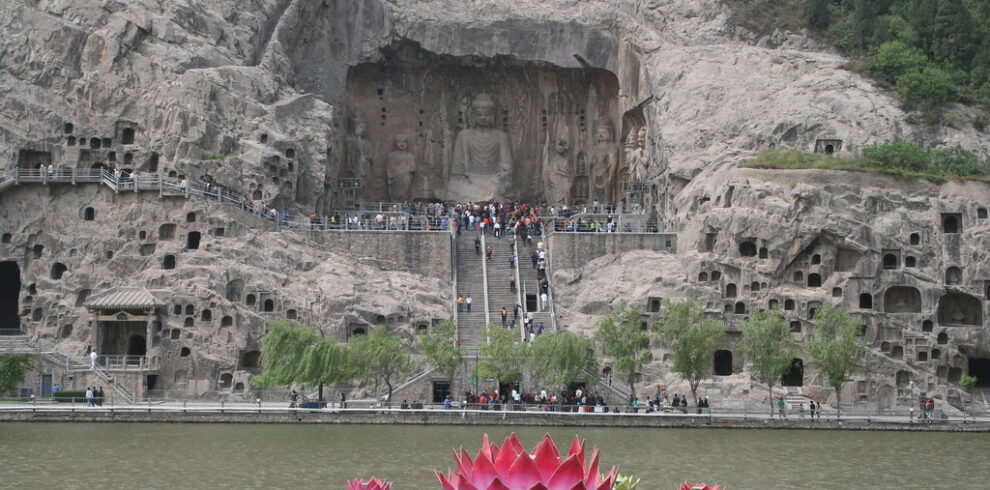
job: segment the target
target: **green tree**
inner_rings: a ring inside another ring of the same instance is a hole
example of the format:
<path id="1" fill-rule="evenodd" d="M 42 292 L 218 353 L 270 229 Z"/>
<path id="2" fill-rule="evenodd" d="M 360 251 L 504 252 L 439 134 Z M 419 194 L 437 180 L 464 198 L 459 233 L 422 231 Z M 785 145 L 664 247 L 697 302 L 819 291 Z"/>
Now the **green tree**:
<path id="1" fill-rule="evenodd" d="M 939 68 L 931 66 L 927 66 L 919 70 L 908 71 L 897 78 L 898 99 L 912 106 L 916 106 L 928 111 L 935 110 L 956 97 L 957 91 L 956 84 L 947 72 Z"/>
<path id="2" fill-rule="evenodd" d="M 932 54 L 935 61 L 944 62 L 962 68 L 968 68 L 979 45 L 982 38 L 975 20 L 961 0 L 940 0 L 933 22 Z"/>
<path id="3" fill-rule="evenodd" d="M 761 381 L 767 384 L 770 393 L 769 400 L 769 405 L 771 416 L 773 411 L 773 394 L 772 389 L 777 380 L 786 374 L 797 351 L 785 322 L 778 308 L 767 310 L 761 309 L 754 312 L 747 320 L 742 323 L 742 336 L 736 344 L 749 362 L 752 373 Z"/>
<path id="4" fill-rule="evenodd" d="M 591 340 L 579 334 L 570 332 L 540 334 L 527 350 L 528 364 L 536 378 L 550 385 L 560 387 L 576 381 L 595 382 L 598 378 L 599 368 L 597 358 L 594 353 L 594 346 Z"/>
<path id="5" fill-rule="evenodd" d="M 872 75 L 878 79 L 892 85 L 896 84 L 899 77 L 910 71 L 918 70 L 929 64 L 927 56 L 919 49 L 900 41 L 889 41 L 873 49 L 867 61 L 867 67 Z"/>
<path id="6" fill-rule="evenodd" d="M 814 359 L 815 370 L 824 377 L 826 384 L 835 390 L 837 404 L 841 415 L 841 387 L 847 382 L 866 352 L 866 344 L 858 337 L 863 323 L 853 315 L 825 305 L 815 316 L 815 325 L 813 337 L 806 344 L 808 351 Z"/>
<path id="7" fill-rule="evenodd" d="M 319 398 L 321 402 L 324 398 L 323 388 L 325 384 L 335 384 L 347 382 L 355 377 L 352 367 L 348 361 L 348 351 L 346 346 L 338 344 L 335 339 L 328 337 L 315 338 L 305 350 L 300 360 L 300 366 L 294 381 L 304 384 L 318 386 Z"/>
<path id="8" fill-rule="evenodd" d="M 0 354 L 0 395 L 5 395 L 16 391 L 23 382 L 27 372 L 34 366 L 30 356 L 21 354 Z M 41 394 L 47 397 L 48 394 Z"/>
<path id="9" fill-rule="evenodd" d="M 463 362 L 463 353 L 457 344 L 456 333 L 456 325 L 451 321 L 443 321 L 437 325 L 424 331 L 417 335 L 416 344 L 418 351 L 428 359 L 443 375 L 452 381 L 457 370 Z"/>
<path id="10" fill-rule="evenodd" d="M 388 401 L 391 402 L 394 383 L 404 376 L 408 375 L 412 368 L 411 358 L 409 349 L 403 346 L 398 336 L 389 333 L 384 326 L 374 326 L 368 334 L 352 338 L 349 345 L 348 361 L 352 371 L 357 377 L 374 382 L 376 389 L 383 383 L 387 389 Z"/>
<path id="11" fill-rule="evenodd" d="M 662 314 L 656 325 L 657 336 L 667 346 L 671 353 L 672 370 L 678 374 L 689 383 L 693 399 L 697 400 L 697 389 L 701 381 L 708 377 L 715 350 L 724 340 L 724 330 L 718 321 L 705 315 L 703 309 L 696 301 L 686 300 L 676 303 L 665 300 Z"/>
<path id="12" fill-rule="evenodd" d="M 481 358 L 476 367 L 475 374 L 480 379 L 494 379 L 501 383 L 513 383 L 521 380 L 526 348 L 518 342 L 518 331 L 514 329 L 507 329 L 489 325 L 483 329 L 483 336 L 488 340 L 478 348 Z"/>
<path id="13" fill-rule="evenodd" d="M 967 392 L 971 392 L 974 387 L 975 387 L 977 382 L 979 381 L 977 377 L 969 375 L 963 375 L 960 379 L 959 384 L 962 389 Z"/>
<path id="14" fill-rule="evenodd" d="M 643 327 L 642 315 L 639 309 L 631 306 L 623 301 L 617 309 L 604 316 L 599 322 L 595 336 L 603 345 L 605 355 L 612 359 L 612 372 L 622 379 L 629 386 L 631 398 L 636 396 L 635 385 L 638 374 L 644 366 L 654 359 L 650 350 L 650 337 Z"/>
<path id="15" fill-rule="evenodd" d="M 317 341 L 318 336 L 314 328 L 300 327 L 288 321 L 279 321 L 272 323 L 262 340 L 260 359 L 263 370 L 261 374 L 252 378 L 251 383 L 258 388 L 263 388 L 275 385 L 290 385 L 299 381 L 300 374 L 303 368 L 303 360 L 307 350 Z"/>

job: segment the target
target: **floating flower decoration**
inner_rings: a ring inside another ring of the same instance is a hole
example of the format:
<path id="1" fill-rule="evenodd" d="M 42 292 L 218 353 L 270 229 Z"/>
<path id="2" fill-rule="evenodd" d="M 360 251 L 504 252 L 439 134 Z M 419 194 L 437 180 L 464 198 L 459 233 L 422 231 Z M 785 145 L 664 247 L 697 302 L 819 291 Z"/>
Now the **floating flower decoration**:
<path id="1" fill-rule="evenodd" d="M 699 484 L 694 484 L 686 482 L 678 490 L 720 490 L 719 485 L 709 486 L 703 483 Z"/>
<path id="2" fill-rule="evenodd" d="M 507 437 L 501 447 L 489 442 L 488 435 L 484 436 L 482 447 L 473 460 L 462 447 L 459 454 L 453 451 L 458 471 L 448 470 L 447 476 L 433 470 L 445 490 L 612 490 L 616 477 L 615 466 L 604 476 L 599 473 L 599 450 L 594 448 L 590 459 L 586 460 L 584 443 L 575 436 L 568 454 L 563 460 L 553 439 L 547 433 L 530 454 L 526 452 L 514 433 Z"/>
<path id="3" fill-rule="evenodd" d="M 613 490 L 635 490 L 638 486 L 641 480 L 629 475 L 623 475 L 619 474 L 616 478 Z"/>
<path id="4" fill-rule="evenodd" d="M 369 480 L 357 479 L 347 482 L 347 486 L 348 490 L 390 490 L 393 483 L 386 481 L 381 481 L 373 477 Z"/>

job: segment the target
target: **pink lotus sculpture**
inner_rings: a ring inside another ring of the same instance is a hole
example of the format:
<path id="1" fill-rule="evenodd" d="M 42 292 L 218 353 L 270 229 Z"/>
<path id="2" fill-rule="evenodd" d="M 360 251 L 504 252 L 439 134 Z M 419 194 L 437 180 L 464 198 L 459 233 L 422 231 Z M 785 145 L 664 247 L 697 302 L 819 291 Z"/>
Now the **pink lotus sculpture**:
<path id="1" fill-rule="evenodd" d="M 693 484 L 686 482 L 678 490 L 720 490 L 719 485 L 709 486 L 703 483 L 699 484 Z"/>
<path id="2" fill-rule="evenodd" d="M 358 479 L 346 482 L 348 490 L 390 490 L 392 483 L 387 481 L 380 481 L 373 477 L 368 482 L 362 479 Z"/>
<path id="3" fill-rule="evenodd" d="M 482 447 L 473 460 L 462 447 L 459 454 L 454 450 L 458 473 L 448 469 L 447 477 L 435 470 L 433 471 L 445 490 L 611 490 L 617 474 L 614 465 L 604 477 L 599 472 L 599 451 L 594 447 L 590 460 L 586 461 L 584 443 L 575 436 L 569 452 L 563 461 L 556 445 L 548 433 L 531 453 L 527 453 L 514 433 L 506 438 L 501 448 L 489 442 L 488 435 L 484 436 Z"/>

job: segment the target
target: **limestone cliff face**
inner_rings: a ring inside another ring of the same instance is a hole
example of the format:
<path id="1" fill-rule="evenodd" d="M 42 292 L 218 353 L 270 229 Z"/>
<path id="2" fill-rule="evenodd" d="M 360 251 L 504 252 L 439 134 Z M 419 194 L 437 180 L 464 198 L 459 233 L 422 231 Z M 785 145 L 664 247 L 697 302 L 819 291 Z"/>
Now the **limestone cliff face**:
<path id="1" fill-rule="evenodd" d="M 456 131 L 470 124 L 463 101 L 480 90 L 502 90 L 499 101 L 508 112 L 497 122 L 527 159 L 512 172 L 521 196 L 540 196 L 541 148 L 553 137 L 571 138 L 574 149 L 591 143 L 597 118 L 609 122 L 616 142 L 646 126 L 645 208 L 679 236 L 677 256 L 642 251 L 592 262 L 582 271 L 558 271 L 562 315 L 576 327 L 587 327 L 619 297 L 698 297 L 731 322 L 773 298 L 794 300 L 794 320 L 806 326 L 814 302 L 858 307 L 861 294 L 871 294 L 874 313 L 887 306 L 883 297 L 892 285 L 918 289 L 921 312 L 868 315 L 871 337 L 895 388 L 903 388 L 904 371 L 919 386 L 954 379 L 970 357 L 988 352 L 980 306 L 980 328 L 947 329 L 950 344 L 923 368 L 906 362 L 939 336 L 939 325 L 973 321 L 971 301 L 952 295 L 955 311 L 936 321 L 947 293 L 984 299 L 986 186 L 954 184 L 939 186 L 864 175 L 740 170 L 739 160 L 768 148 L 812 150 L 820 137 L 842 139 L 841 153 L 851 153 L 868 144 L 897 138 L 920 143 L 958 144 L 990 158 L 990 140 L 967 123 L 935 127 L 911 125 L 891 95 L 860 75 L 841 69 L 846 60 L 802 33 L 777 33 L 764 39 L 727 24 L 728 11 L 718 0 L 485 0 L 257 0 L 165 1 L 13 0 L 1 5 L 0 150 L 6 156 L 0 167 L 36 167 L 41 161 L 85 168 L 101 162 L 210 181 L 281 209 L 320 213 L 344 203 L 336 179 L 353 175 L 356 157 L 381 163 L 399 129 L 409 133 L 421 169 L 413 183 L 425 197 L 439 197 Z M 47 212 L 68 205 L 74 218 L 81 196 L 20 193 L 16 204 L 4 194 L 4 231 L 14 235 L 3 256 L 24 266 L 24 284 L 37 284 L 31 299 L 74 321 L 50 320 L 32 327 L 48 336 L 85 316 L 73 299 L 78 290 L 113 286 L 123 278 L 188 296 L 195 310 L 233 306 L 213 298 L 233 279 L 279 291 L 279 297 L 303 297 L 296 314 L 324 325 L 344 324 L 340 310 L 390 315 L 443 318 L 445 286 L 431 283 L 413 300 L 386 300 L 417 280 L 405 273 L 374 273 L 384 262 L 359 265 L 304 239 L 257 232 L 222 213 L 228 232 L 213 249 L 194 251 L 167 275 L 144 270 L 138 228 L 152 236 L 165 221 L 182 224 L 186 205 L 114 200 L 119 233 L 83 229 Z M 77 256 L 62 284 L 43 280 L 55 257 L 29 258 L 36 242 Z M 235 354 L 215 328 L 203 330 L 211 346 L 198 355 L 231 366 Z M 449 66 L 448 74 L 434 79 L 394 68 L 417 58 Z M 262 320 L 237 308 L 252 327 L 235 336 L 238 346 L 255 339 Z M 354 142 L 358 108 L 370 133 L 364 147 Z M 386 184 L 370 184 L 368 197 L 387 199 Z M 957 217 L 962 233 L 945 233 L 944 217 Z M 949 267 L 961 268 L 960 283 L 944 284 Z M 898 289 L 893 299 L 912 305 L 912 291 Z M 936 327 L 907 339 L 929 316 Z M 857 393 L 890 393 L 878 382 Z M 882 267 L 886 254 L 899 260 L 893 270 Z M 378 93 L 364 80 L 384 80 Z M 725 297 L 729 283 L 736 286 L 735 299 Z M 822 285 L 807 287 L 813 273 Z M 417 307 L 423 297 L 435 304 Z"/>

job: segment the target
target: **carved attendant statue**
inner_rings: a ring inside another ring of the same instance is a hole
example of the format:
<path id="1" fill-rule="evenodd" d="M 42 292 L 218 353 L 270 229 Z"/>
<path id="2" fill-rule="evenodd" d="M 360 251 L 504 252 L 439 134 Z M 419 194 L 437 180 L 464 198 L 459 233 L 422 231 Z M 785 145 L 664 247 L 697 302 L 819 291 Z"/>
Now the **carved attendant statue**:
<path id="1" fill-rule="evenodd" d="M 571 185 L 571 180 L 573 173 L 568 156 L 569 150 L 568 140 L 560 139 L 555 146 L 552 154 L 548 150 L 543 167 L 544 196 L 549 204 L 563 204 L 568 202 Z"/>
<path id="2" fill-rule="evenodd" d="M 373 178 L 372 151 L 371 146 L 367 138 L 367 123 L 359 116 L 355 116 L 354 123 L 354 135 L 348 137 L 346 143 L 346 159 L 348 166 L 355 177 L 362 179 L 362 183 L 363 187 L 368 187 L 374 185 Z"/>
<path id="3" fill-rule="evenodd" d="M 501 188 L 507 182 L 511 172 L 512 160 L 508 136 L 502 131 L 494 127 L 496 117 L 494 100 L 488 94 L 479 94 L 473 99 L 471 109 L 473 126 L 459 132 L 455 139 L 452 162 L 452 191 L 456 194 L 474 200 L 481 200 L 494 198 Z"/>
<path id="4" fill-rule="evenodd" d="M 403 201 L 410 199 L 411 186 L 416 169 L 415 156 L 407 150 L 408 146 L 408 137 L 401 133 L 395 136 L 394 143 L 394 150 L 387 155 L 386 169 L 386 178 L 388 187 L 389 197 L 394 200 Z"/>
<path id="5" fill-rule="evenodd" d="M 630 132 L 627 140 L 626 149 L 626 160 L 630 178 L 635 181 L 643 181 L 647 178 L 648 162 L 645 151 L 645 146 L 647 134 L 647 130 L 645 126 L 640 128 L 637 132 Z"/>
<path id="6" fill-rule="evenodd" d="M 606 120 L 600 120 L 596 125 L 596 143 L 590 152 L 591 156 L 590 199 L 602 203 L 614 202 L 613 188 L 617 177 L 619 158 L 619 146 L 612 142 L 612 124 Z"/>

